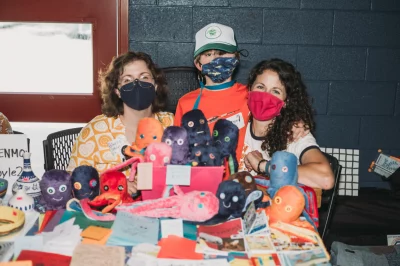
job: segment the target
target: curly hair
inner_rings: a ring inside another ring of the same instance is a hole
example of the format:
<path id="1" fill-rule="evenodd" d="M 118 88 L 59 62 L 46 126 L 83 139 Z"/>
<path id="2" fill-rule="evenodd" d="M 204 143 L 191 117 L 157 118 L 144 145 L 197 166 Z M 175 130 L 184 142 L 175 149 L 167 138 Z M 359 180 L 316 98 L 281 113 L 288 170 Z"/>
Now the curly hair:
<path id="1" fill-rule="evenodd" d="M 304 82 L 302 81 L 301 74 L 297 71 L 293 65 L 280 59 L 272 59 L 262 61 L 255 66 L 251 71 L 248 80 L 248 89 L 250 90 L 258 75 L 260 75 L 266 70 L 270 70 L 278 74 L 280 81 L 285 87 L 287 96 L 285 101 L 285 105 L 281 110 L 280 115 L 274 118 L 274 122 L 269 124 L 266 135 L 261 146 L 263 150 L 267 150 L 270 156 L 277 151 L 286 150 L 288 145 L 293 139 L 293 135 L 292 128 L 301 120 L 304 124 L 305 129 L 313 131 L 315 127 L 311 106 Z"/>
<path id="2" fill-rule="evenodd" d="M 104 71 L 100 71 L 98 80 L 100 84 L 101 97 L 103 102 L 102 107 L 102 113 L 108 117 L 115 117 L 123 114 L 123 102 L 114 91 L 118 87 L 119 77 L 123 74 L 124 68 L 127 64 L 140 60 L 145 62 L 152 75 L 154 78 L 157 88 L 156 93 L 156 97 L 152 104 L 152 113 L 158 112 L 164 109 L 166 105 L 168 92 L 166 79 L 161 69 L 159 69 L 148 54 L 141 52 L 136 52 L 130 51 L 114 58 Z"/>

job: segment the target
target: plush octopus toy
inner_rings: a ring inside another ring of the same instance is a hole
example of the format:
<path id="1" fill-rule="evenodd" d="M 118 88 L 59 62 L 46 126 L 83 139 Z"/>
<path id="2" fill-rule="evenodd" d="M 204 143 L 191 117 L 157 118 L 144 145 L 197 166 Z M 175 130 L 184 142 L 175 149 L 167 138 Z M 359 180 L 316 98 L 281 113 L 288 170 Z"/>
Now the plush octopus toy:
<path id="1" fill-rule="evenodd" d="M 172 155 L 170 163 L 176 165 L 186 165 L 189 161 L 189 154 L 190 156 L 188 134 L 185 128 L 176 126 L 168 126 L 164 131 L 162 138 L 162 142 L 163 142 L 172 147 Z"/>
<path id="2" fill-rule="evenodd" d="M 184 129 L 185 128 L 188 134 L 189 146 L 191 148 L 195 146 L 203 144 L 206 145 L 211 143 L 211 136 L 210 131 L 207 120 L 204 114 L 201 110 L 197 109 L 193 109 L 183 115 L 181 125 Z"/>
<path id="3" fill-rule="evenodd" d="M 135 142 L 130 146 L 123 146 L 123 155 L 130 157 L 138 157 L 143 159 L 144 153 L 148 145 L 155 142 L 160 142 L 163 134 L 163 129 L 162 125 L 158 120 L 154 118 L 147 117 L 143 118 L 139 121 L 136 135 Z"/>
<path id="4" fill-rule="evenodd" d="M 153 166 L 164 166 L 167 164 L 171 163 L 172 153 L 172 148 L 168 144 L 161 142 L 159 143 L 151 143 L 147 148 L 144 155 L 145 155 L 144 161 L 153 163 Z"/>
<path id="5" fill-rule="evenodd" d="M 224 163 L 222 159 L 221 154 L 217 147 L 210 145 L 201 144 L 192 148 L 190 159 L 191 165 L 194 166 L 220 166 Z"/>
<path id="6" fill-rule="evenodd" d="M 304 221 L 300 220 L 300 215 L 303 213 L 305 205 L 305 198 L 302 192 L 297 186 L 287 185 L 283 186 L 276 192 L 271 205 L 265 209 L 266 213 L 269 217 L 269 222 L 271 227 L 274 227 L 274 223 L 281 222 L 292 224 L 296 226 L 303 227 L 311 230 L 315 230 L 313 224 L 308 221 Z"/>
<path id="7" fill-rule="evenodd" d="M 148 200 L 131 205 L 125 204 L 117 207 L 117 211 L 126 211 L 137 215 L 158 218 L 162 217 L 179 218 L 189 221 L 197 221 L 199 222 L 208 220 L 218 212 L 219 205 L 219 201 L 213 193 L 205 191 L 192 191 L 185 194 L 182 191 L 178 186 L 174 186 L 174 190 L 177 195 L 153 200 Z"/>
<path id="8" fill-rule="evenodd" d="M 139 162 L 142 162 L 142 160 L 138 158 L 131 158 L 123 163 L 114 167 L 109 169 L 100 175 L 100 195 L 95 198 L 91 201 L 86 202 L 92 207 L 95 208 L 103 208 L 101 213 L 105 213 L 113 211 L 115 207 L 123 203 L 129 203 L 134 201 L 128 193 L 127 188 L 127 180 L 125 175 L 121 172 L 119 170 L 128 166 L 132 165 L 131 173 L 130 178 L 134 178 L 135 172 L 136 167 Z"/>
<path id="9" fill-rule="evenodd" d="M 268 187 L 266 192 L 269 194 L 270 198 L 274 198 L 278 190 L 285 186 L 291 185 L 301 192 L 304 198 L 306 208 L 308 208 L 308 198 L 306 194 L 302 188 L 298 186 L 298 174 L 297 157 L 292 153 L 284 151 L 278 151 L 273 154 L 272 159 L 268 162 L 267 167 L 269 171 L 270 180 L 265 183 Z M 306 211 L 302 207 L 302 213 L 306 220 L 315 227 L 315 223 L 314 222 Z M 285 197 L 291 197 L 291 194 L 285 194 Z"/>
<path id="10" fill-rule="evenodd" d="M 212 139 L 214 146 L 216 146 L 221 153 L 222 158 L 226 159 L 229 163 L 231 174 L 238 172 L 238 162 L 236 156 L 236 148 L 238 143 L 238 139 L 239 131 L 238 127 L 230 121 L 225 119 L 219 119 L 216 123 L 214 127 Z"/>

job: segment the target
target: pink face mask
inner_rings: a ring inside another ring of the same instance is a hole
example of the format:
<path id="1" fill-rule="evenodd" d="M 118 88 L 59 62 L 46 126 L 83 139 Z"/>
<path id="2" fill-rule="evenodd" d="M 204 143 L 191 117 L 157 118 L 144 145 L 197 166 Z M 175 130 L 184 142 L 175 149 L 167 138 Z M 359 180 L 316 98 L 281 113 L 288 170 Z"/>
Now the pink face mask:
<path id="1" fill-rule="evenodd" d="M 271 119 L 279 115 L 282 108 L 285 102 L 270 93 L 255 91 L 250 91 L 248 98 L 248 106 L 254 118 L 260 121 L 266 121 Z"/>

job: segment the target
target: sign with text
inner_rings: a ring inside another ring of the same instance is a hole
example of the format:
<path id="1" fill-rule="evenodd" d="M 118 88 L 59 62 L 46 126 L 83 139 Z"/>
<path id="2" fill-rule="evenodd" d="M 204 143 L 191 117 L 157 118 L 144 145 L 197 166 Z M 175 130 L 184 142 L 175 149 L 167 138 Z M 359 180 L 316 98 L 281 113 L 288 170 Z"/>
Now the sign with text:
<path id="1" fill-rule="evenodd" d="M 27 143 L 27 136 L 23 134 L 0 134 L 0 178 L 6 179 L 8 181 L 8 185 L 7 194 L 12 196 L 12 187 L 14 183 L 23 172 L 23 157 L 24 153 L 28 150 Z"/>

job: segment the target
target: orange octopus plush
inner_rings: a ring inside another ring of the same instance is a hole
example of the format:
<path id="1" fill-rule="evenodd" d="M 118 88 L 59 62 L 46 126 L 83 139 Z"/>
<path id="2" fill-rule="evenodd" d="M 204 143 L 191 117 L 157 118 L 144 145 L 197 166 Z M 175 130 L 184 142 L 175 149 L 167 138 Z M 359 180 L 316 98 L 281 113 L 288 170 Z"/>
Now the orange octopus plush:
<path id="1" fill-rule="evenodd" d="M 297 226 L 306 228 L 311 230 L 315 230 L 313 226 L 309 222 L 300 220 L 300 216 L 304 210 L 305 204 L 305 199 L 303 193 L 295 186 L 290 185 L 286 185 L 277 190 L 274 196 L 270 206 L 265 209 L 267 216 L 269 216 L 269 221 L 271 228 L 277 222 L 282 222 L 291 224 Z"/>
<path id="2" fill-rule="evenodd" d="M 131 146 L 127 146 L 124 150 L 124 154 L 131 157 L 138 157 L 143 159 L 144 153 L 148 145 L 155 142 L 161 142 L 162 137 L 163 133 L 163 128 L 161 123 L 157 119 L 148 117 L 147 118 L 143 118 L 139 121 L 136 135 L 135 142 Z"/>

